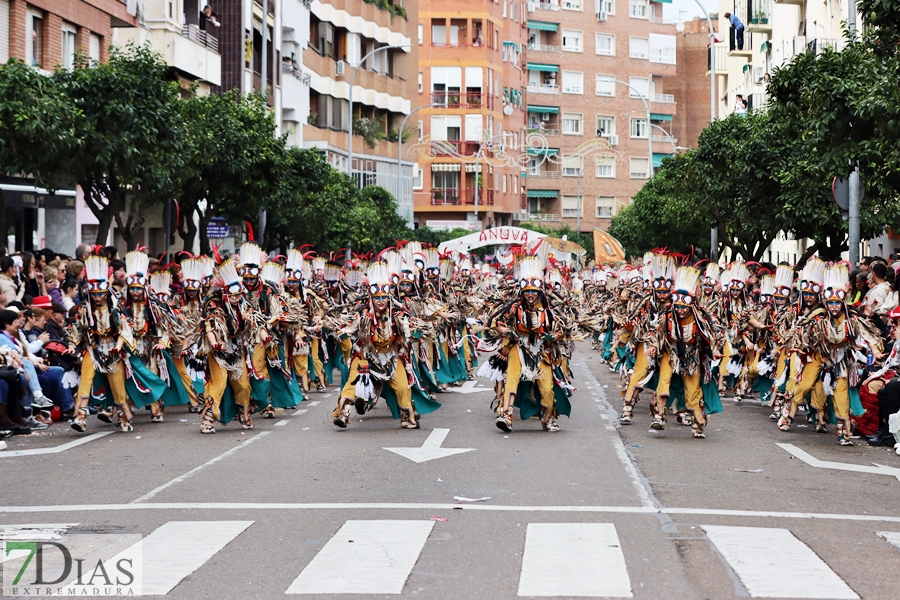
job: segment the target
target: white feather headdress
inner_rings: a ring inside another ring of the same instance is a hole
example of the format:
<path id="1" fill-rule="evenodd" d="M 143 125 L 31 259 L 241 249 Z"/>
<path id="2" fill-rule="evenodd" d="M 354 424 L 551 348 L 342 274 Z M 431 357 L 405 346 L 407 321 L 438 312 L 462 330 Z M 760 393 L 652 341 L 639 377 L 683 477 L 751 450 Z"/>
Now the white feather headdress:
<path id="1" fill-rule="evenodd" d="M 241 245 L 239 255 L 234 259 L 242 265 L 254 265 L 259 266 L 264 264 L 267 258 L 267 256 L 256 243 L 248 242 Z"/>
<path id="2" fill-rule="evenodd" d="M 143 252 L 137 251 L 131 251 L 125 254 L 126 270 L 126 277 L 146 277 L 149 269 L 149 256 Z"/>
<path id="3" fill-rule="evenodd" d="M 699 269 L 691 266 L 681 266 L 675 271 L 674 280 L 674 286 L 676 291 L 680 294 L 691 296 L 695 296 L 697 292 L 701 275 Z"/>
<path id="4" fill-rule="evenodd" d="M 793 271 L 789 266 L 781 265 L 777 267 L 774 278 L 775 293 L 786 297 L 790 296 L 794 276 Z"/>
<path id="5" fill-rule="evenodd" d="M 776 283 L 774 275 L 764 275 L 760 280 L 760 294 L 764 296 L 774 296 L 776 289 Z"/>
<path id="6" fill-rule="evenodd" d="M 104 282 L 108 280 L 108 261 L 105 257 L 92 255 L 85 259 L 85 267 L 86 279 L 90 282 Z"/>
<path id="7" fill-rule="evenodd" d="M 824 274 L 824 295 L 826 299 L 837 299 L 844 300 L 849 287 L 849 272 L 847 266 L 841 262 L 827 267 Z"/>
<path id="8" fill-rule="evenodd" d="M 304 263 L 306 262 L 301 251 L 294 249 L 289 250 L 285 267 L 285 272 L 288 279 L 301 279 L 302 277 Z"/>
<path id="9" fill-rule="evenodd" d="M 153 274 L 150 278 L 150 286 L 154 293 L 158 295 L 170 295 L 171 274 L 167 271 L 161 271 Z"/>
<path id="10" fill-rule="evenodd" d="M 817 257 L 813 257 L 808 260 L 801 273 L 801 282 L 804 281 L 816 284 L 820 286 L 824 283 L 827 264 L 822 260 Z"/>
<path id="11" fill-rule="evenodd" d="M 278 263 L 269 261 L 265 263 L 260 276 L 262 280 L 278 287 L 285 277 L 285 270 L 283 266 Z"/>

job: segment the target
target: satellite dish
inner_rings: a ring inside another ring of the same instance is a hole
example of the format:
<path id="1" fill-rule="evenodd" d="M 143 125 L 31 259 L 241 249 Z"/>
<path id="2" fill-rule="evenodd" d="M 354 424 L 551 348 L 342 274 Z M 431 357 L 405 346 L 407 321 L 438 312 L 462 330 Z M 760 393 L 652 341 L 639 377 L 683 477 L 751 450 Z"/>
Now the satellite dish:
<path id="1" fill-rule="evenodd" d="M 513 113 L 513 108 L 511 105 L 507 104 L 508 105 L 505 105 L 503 109 L 503 113 L 504 115 L 509 116 Z"/>
<path id="2" fill-rule="evenodd" d="M 682 22 L 678 22 L 676 25 L 676 29 L 679 33 L 684 31 L 685 27 L 684 23 Z"/>

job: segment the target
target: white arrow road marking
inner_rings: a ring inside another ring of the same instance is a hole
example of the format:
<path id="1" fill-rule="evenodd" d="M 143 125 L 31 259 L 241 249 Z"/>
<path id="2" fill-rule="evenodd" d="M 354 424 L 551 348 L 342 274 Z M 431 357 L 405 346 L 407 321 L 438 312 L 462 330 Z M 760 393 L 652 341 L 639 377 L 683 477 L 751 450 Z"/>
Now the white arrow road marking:
<path id="1" fill-rule="evenodd" d="M 396 448 L 385 447 L 384 449 L 409 459 L 417 463 L 420 463 L 439 458 L 442 458 L 475 450 L 471 448 L 441 448 L 441 445 L 449 433 L 450 429 L 435 428 L 430 434 L 421 447 L 406 447 Z"/>
<path id="2" fill-rule="evenodd" d="M 86 437 L 54 447 L 29 449 L 27 450 L 14 450 L 0 451 L 0 458 L 22 456 L 39 455 L 54 454 L 59 453 L 100 438 L 113 433 L 112 431 L 94 433 Z"/>
<path id="3" fill-rule="evenodd" d="M 791 444 L 779 443 L 775 444 L 811 466 L 821 468 L 850 471 L 855 472 L 893 476 L 900 480 L 900 469 L 893 467 L 872 463 L 876 466 L 871 466 L 820 460 Z"/>
<path id="4" fill-rule="evenodd" d="M 877 532 L 877 536 L 878 535 L 893 545 L 898 549 L 900 549 L 900 532 Z"/>
<path id="5" fill-rule="evenodd" d="M 447 391 L 458 393 L 465 394 L 488 392 L 488 391 L 493 392 L 493 387 L 476 387 L 479 383 L 474 380 L 464 382 L 459 388 L 451 388 Z"/>

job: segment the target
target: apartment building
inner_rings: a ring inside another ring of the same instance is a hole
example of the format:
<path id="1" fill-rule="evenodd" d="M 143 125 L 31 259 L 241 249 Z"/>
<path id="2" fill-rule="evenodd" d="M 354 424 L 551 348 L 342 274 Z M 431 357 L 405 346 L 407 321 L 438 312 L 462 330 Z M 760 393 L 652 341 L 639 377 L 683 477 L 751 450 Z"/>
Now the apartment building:
<path id="1" fill-rule="evenodd" d="M 719 93 L 711 94 L 711 84 L 709 70 L 709 47 L 710 41 L 709 24 L 705 18 L 695 18 L 676 27 L 677 74 L 673 87 L 668 89 L 673 93 L 678 110 L 674 116 L 672 124 L 672 135 L 678 141 L 677 148 L 697 148 L 700 132 L 717 116 L 718 102 L 713 100 Z M 717 32 L 718 19 L 712 19 L 713 32 Z"/>
<path id="2" fill-rule="evenodd" d="M 350 147 L 352 143 L 352 175 L 359 186 L 376 185 L 386 188 L 397 198 L 400 214 L 412 223 L 412 161 L 405 160 L 398 165 L 399 131 L 404 120 L 411 112 L 416 100 L 417 46 L 410 37 L 416 26 L 418 3 L 413 1 L 385 0 L 371 3 L 360 0 L 312 0 L 310 7 L 308 49 L 303 51 L 302 72 L 309 76 L 309 113 L 302 127 L 302 146 L 322 151 L 336 169 L 347 172 Z M 352 127 L 352 142 L 347 137 Z"/>
<path id="3" fill-rule="evenodd" d="M 79 54 L 101 62 L 105 61 L 115 32 L 122 28 L 134 28 L 137 24 L 137 3 L 119 0 L 0 0 L 0 63 L 16 58 L 47 74 L 58 67 L 71 68 Z M 73 226 L 79 212 L 76 208 L 78 191 L 61 189 L 50 195 L 48 190 L 34 187 L 34 180 L 24 177 L 0 177 L 0 187 L 5 207 L 0 213 L 0 230 L 11 233 L 4 241 L 10 240 L 10 250 L 30 250 L 43 247 L 48 239 L 53 241 L 54 246 L 70 253 L 78 242 L 78 226 Z"/>
<path id="4" fill-rule="evenodd" d="M 416 225 L 437 228 L 465 227 L 472 230 L 512 224 L 513 216 L 521 210 L 526 183 L 522 176 L 522 149 L 525 142 L 525 89 L 527 74 L 524 58 L 528 15 L 525 2 L 506 0 L 424 0 L 419 4 L 418 43 L 419 47 L 418 110 L 408 153 L 418 161 L 414 191 Z"/>

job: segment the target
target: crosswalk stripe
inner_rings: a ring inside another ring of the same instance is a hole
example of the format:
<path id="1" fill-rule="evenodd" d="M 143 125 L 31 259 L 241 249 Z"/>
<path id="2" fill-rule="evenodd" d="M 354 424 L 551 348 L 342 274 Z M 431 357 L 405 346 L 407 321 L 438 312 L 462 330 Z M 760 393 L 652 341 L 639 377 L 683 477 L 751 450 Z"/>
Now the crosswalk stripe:
<path id="1" fill-rule="evenodd" d="M 299 575 L 284 593 L 288 594 L 400 594 L 434 525 L 434 521 L 406 520 L 351 520 L 345 522 L 338 532 L 331 538 Z"/>
<path id="2" fill-rule="evenodd" d="M 532 523 L 527 526 L 524 553 L 518 591 L 518 596 L 551 596 L 632 597 L 631 583 L 615 527 L 612 523 Z"/>
<path id="3" fill-rule="evenodd" d="M 860 598 L 815 552 L 786 529 L 704 525 L 703 530 L 741 581 L 752 598 L 804 598 L 854 600 Z"/>
<path id="4" fill-rule="evenodd" d="M 112 558 L 104 561 L 104 565 L 110 572 L 114 572 L 114 567 L 121 558 L 141 557 L 142 570 L 141 593 L 145 595 L 166 595 L 187 576 L 199 568 L 254 522 L 252 521 L 171 521 L 162 525 L 136 544 L 127 548 Z M 75 585 L 70 582 L 67 587 Z"/>
<path id="5" fill-rule="evenodd" d="M 878 535 L 899 549 L 900 549 L 900 532 L 877 532 L 877 536 Z"/>

